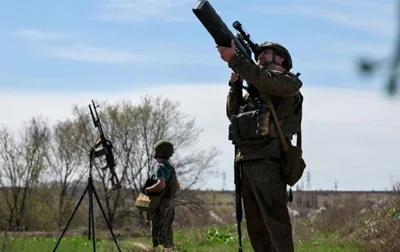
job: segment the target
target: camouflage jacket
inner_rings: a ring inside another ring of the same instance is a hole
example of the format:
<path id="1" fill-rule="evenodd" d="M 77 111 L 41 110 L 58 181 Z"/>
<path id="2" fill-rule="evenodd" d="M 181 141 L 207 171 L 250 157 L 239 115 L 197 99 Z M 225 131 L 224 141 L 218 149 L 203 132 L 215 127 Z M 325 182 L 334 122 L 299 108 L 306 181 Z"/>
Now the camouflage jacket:
<path id="1" fill-rule="evenodd" d="M 302 86 L 302 82 L 292 73 L 287 71 L 267 70 L 262 70 L 259 66 L 252 64 L 247 60 L 242 59 L 235 55 L 228 63 L 229 67 L 242 77 L 245 80 L 256 88 L 260 94 L 264 94 L 270 98 L 274 106 L 280 121 L 284 123 L 285 119 L 294 114 L 296 110 L 302 103 L 303 98 L 299 90 Z M 282 152 L 282 148 L 273 119 L 271 118 L 270 128 L 267 141 L 260 143 L 251 143 L 244 145 L 238 146 L 239 152 L 236 160 L 244 160 L 274 157 L 280 157 Z M 239 107 L 251 102 L 261 97 L 251 97 L 246 93 L 244 95 L 240 85 L 230 85 L 230 89 L 227 97 L 226 110 L 227 116 L 229 120 L 239 112 Z M 286 130 L 283 124 L 282 129 L 286 138 L 291 139 L 293 134 L 290 130 Z M 301 120 L 295 124 L 301 125 Z"/>

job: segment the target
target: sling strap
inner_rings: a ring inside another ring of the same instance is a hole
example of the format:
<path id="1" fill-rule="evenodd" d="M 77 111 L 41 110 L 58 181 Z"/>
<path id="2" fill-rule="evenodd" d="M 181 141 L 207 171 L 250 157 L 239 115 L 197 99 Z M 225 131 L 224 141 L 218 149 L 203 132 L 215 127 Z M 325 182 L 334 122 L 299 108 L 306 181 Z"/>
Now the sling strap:
<path id="1" fill-rule="evenodd" d="M 167 187 L 161 192 L 160 196 L 161 198 L 168 189 L 169 189 L 172 184 L 175 184 L 176 178 L 175 172 L 174 171 L 173 176 L 170 182 L 171 183 L 168 183 Z"/>
<path id="2" fill-rule="evenodd" d="M 274 121 L 275 121 L 276 129 L 278 132 L 279 137 L 282 144 L 283 150 L 285 152 L 289 151 L 289 147 L 282 130 L 280 124 L 276 111 L 269 97 L 265 95 L 261 94 L 262 98 L 266 101 L 267 106 L 270 110 L 272 114 Z M 301 130 L 301 126 L 300 124 L 300 128 L 297 133 L 297 137 L 296 144 L 299 148 L 301 148 L 302 140 Z M 291 202 L 293 201 L 293 196 L 291 188 L 289 190 L 288 201 Z"/>
<path id="3" fill-rule="evenodd" d="M 276 128 L 277 131 L 281 142 L 283 147 L 283 151 L 286 152 L 289 150 L 289 147 L 287 142 L 284 136 L 276 111 L 269 97 L 263 94 L 261 94 L 262 97 L 265 101 L 272 114 L 273 118 L 275 122 Z M 301 125 L 300 128 L 298 132 L 297 133 L 296 145 L 301 148 L 302 140 L 301 129 Z"/>

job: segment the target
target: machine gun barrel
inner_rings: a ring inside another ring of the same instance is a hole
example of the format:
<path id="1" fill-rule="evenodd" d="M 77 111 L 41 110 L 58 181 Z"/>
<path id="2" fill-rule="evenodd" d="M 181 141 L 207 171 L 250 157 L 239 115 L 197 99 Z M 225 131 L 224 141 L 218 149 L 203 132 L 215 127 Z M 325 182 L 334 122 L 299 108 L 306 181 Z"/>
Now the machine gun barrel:
<path id="1" fill-rule="evenodd" d="M 99 139 L 96 143 L 93 149 L 96 158 L 97 157 L 105 156 L 107 162 L 106 166 L 102 168 L 104 170 L 109 168 L 110 172 L 110 180 L 113 187 L 105 194 L 108 195 L 111 191 L 122 188 L 121 187 L 118 177 L 115 171 L 115 165 L 116 167 L 114 156 L 112 150 L 113 147 L 111 142 L 105 138 L 103 129 L 97 111 L 96 106 L 93 100 L 92 101 L 93 111 L 90 104 L 89 108 L 95 128 L 97 128 L 99 133 Z M 96 150 L 101 144 L 102 150 L 96 151 Z"/>

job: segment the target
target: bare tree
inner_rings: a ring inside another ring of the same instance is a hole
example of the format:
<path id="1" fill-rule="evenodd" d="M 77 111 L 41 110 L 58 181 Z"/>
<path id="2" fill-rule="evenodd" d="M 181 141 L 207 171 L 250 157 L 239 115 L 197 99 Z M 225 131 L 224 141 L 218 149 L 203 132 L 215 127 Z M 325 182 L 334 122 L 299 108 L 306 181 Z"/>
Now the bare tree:
<path id="1" fill-rule="evenodd" d="M 212 174 L 215 163 L 215 159 L 220 153 L 213 146 L 208 150 L 199 150 L 195 148 L 202 130 L 195 127 L 195 119 L 188 116 L 179 111 L 179 103 L 159 97 L 153 98 L 149 96 L 144 96 L 139 105 L 134 105 L 129 101 L 120 101 L 109 106 L 104 102 L 99 106 L 98 111 L 106 137 L 113 145 L 113 151 L 116 162 L 116 170 L 122 186 L 130 189 L 134 201 L 145 180 L 151 175 L 155 163 L 153 146 L 159 139 L 167 139 L 174 143 L 175 153 L 172 161 L 182 185 L 182 193 L 199 183 L 208 175 Z M 126 204 L 122 189 L 111 193 L 110 197 L 104 198 L 107 217 L 111 224 L 117 219 L 128 215 L 137 216 L 137 212 L 132 210 L 132 204 Z M 75 107 L 74 112 L 81 131 L 86 132 L 92 137 L 96 129 L 90 125 L 90 121 L 83 118 L 90 118 L 86 108 Z M 107 175 L 110 171 L 100 169 L 104 164 L 96 161 L 97 176 L 104 192 L 110 187 Z M 177 204 L 188 205 L 196 204 L 196 200 L 191 197 L 185 198 L 183 193 L 179 199 Z M 84 149 L 90 148 L 90 139 L 82 137 Z"/>
<path id="2" fill-rule="evenodd" d="M 151 174 L 155 165 L 154 152 L 154 143 L 161 139 L 167 139 L 174 144 L 175 152 L 171 162 L 176 169 L 182 189 L 176 204 L 183 206 L 181 210 L 188 211 L 192 207 L 198 205 L 199 201 L 194 197 L 185 192 L 212 174 L 215 160 L 219 153 L 214 147 L 204 150 L 196 149 L 202 130 L 195 127 L 195 119 L 179 111 L 179 103 L 159 97 L 154 98 L 147 96 L 142 98 L 140 103 L 135 105 L 128 101 L 120 101 L 111 105 L 104 103 L 98 108 L 99 114 L 106 137 L 112 143 L 116 164 L 115 170 L 124 189 L 113 191 L 109 197 L 102 197 L 101 192 L 107 192 L 110 186 L 108 169 L 101 169 L 105 164 L 105 159 L 99 158 L 94 161 L 93 179 L 101 200 L 105 206 L 106 214 L 111 225 L 126 220 L 126 217 L 138 217 L 138 212 L 133 207 L 133 202 L 145 181 Z M 23 225 L 27 224 L 25 212 L 30 203 L 33 190 L 43 190 L 38 187 L 40 181 L 44 181 L 45 170 L 50 185 L 58 189 L 57 195 L 52 194 L 48 199 L 59 199 L 54 202 L 43 203 L 49 209 L 57 209 L 58 227 L 64 224 L 66 212 L 72 208 L 73 197 L 76 191 L 76 186 L 82 186 L 80 179 L 87 171 L 89 164 L 89 153 L 97 139 L 97 131 L 92 122 L 88 108 L 75 106 L 73 110 L 73 118 L 58 123 L 50 130 L 43 120 L 33 118 L 22 132 L 20 139 L 14 136 L 7 127 L 3 127 L 0 132 L 0 165 L 4 168 L 0 171 L 2 190 L 8 211 L 4 213 L 7 217 L 9 225 L 21 230 Z M 130 193 L 134 197 L 127 197 Z M 96 210 L 96 216 L 100 213 Z"/>
<path id="3" fill-rule="evenodd" d="M 113 144 L 114 153 L 116 160 L 118 169 L 116 171 L 119 177 L 121 185 L 126 185 L 126 179 L 128 170 L 129 170 L 131 161 L 134 157 L 137 141 L 137 123 L 138 113 L 134 105 L 129 101 L 120 101 L 115 104 L 106 106 L 101 115 L 105 122 L 104 126 Z M 110 197 L 106 198 L 106 205 L 109 212 L 109 218 L 113 218 L 118 219 L 126 216 L 130 213 L 129 209 L 124 209 L 125 204 L 121 204 L 123 198 L 122 191 L 118 191 Z M 106 172 L 102 172 L 101 176 L 103 183 L 103 188 L 105 189 L 109 187 L 109 182 L 106 178 Z M 119 212 L 115 211 L 119 208 Z"/>
<path id="4" fill-rule="evenodd" d="M 87 164 L 84 162 L 86 157 L 79 147 L 80 140 L 84 137 L 82 132 L 79 128 L 78 123 L 70 120 L 67 120 L 62 122 L 58 122 L 53 128 L 51 134 L 51 140 L 50 149 L 47 156 L 47 160 L 49 167 L 49 174 L 52 179 L 53 184 L 58 192 L 58 214 L 57 223 L 59 228 L 64 224 L 67 212 L 73 207 L 73 199 L 79 183 L 72 183 L 74 180 L 78 182 L 87 170 Z"/>
<path id="5" fill-rule="evenodd" d="M 12 135 L 9 129 L 5 127 L 1 128 L 0 139 L 0 159 L 3 166 L 0 172 L 1 176 L 1 183 L 9 211 L 8 224 L 16 230 L 20 230 L 27 229 L 28 222 L 24 222 L 25 215 L 30 203 L 30 198 L 35 188 L 39 185 L 41 176 L 46 168 L 45 158 L 49 139 L 49 129 L 45 121 L 40 118 L 31 118 L 24 129 L 21 133 L 19 139 Z"/>
<path id="6" fill-rule="evenodd" d="M 137 108 L 139 114 L 138 118 L 137 139 L 136 149 L 131 164 L 128 177 L 134 199 L 140 190 L 144 182 L 151 174 L 155 165 L 154 152 L 154 144 L 161 139 L 167 139 L 173 143 L 175 151 L 171 161 L 177 172 L 177 176 L 182 186 L 181 195 L 177 199 L 177 204 L 184 205 L 197 204 L 197 200 L 191 197 L 184 197 L 184 192 L 201 182 L 214 172 L 215 159 L 220 153 L 214 146 L 207 150 L 199 150 L 195 147 L 203 130 L 195 127 L 195 118 L 191 118 L 179 110 L 180 103 L 158 97 L 154 98 L 147 96 L 142 98 L 141 103 Z"/>
<path id="7" fill-rule="evenodd" d="M 133 154 L 134 145 L 136 144 L 135 140 L 136 126 L 135 122 L 136 114 L 135 108 L 129 101 L 122 101 L 108 106 L 105 101 L 97 108 L 106 139 L 110 141 L 113 146 L 112 150 L 116 161 L 116 166 L 115 170 L 118 176 L 121 185 L 125 185 L 125 179 L 128 167 Z M 97 130 L 92 123 L 90 115 L 86 107 L 79 107 L 75 106 L 74 112 L 76 122 L 79 127 L 79 132 L 83 132 L 87 136 L 81 138 L 81 149 L 90 150 L 98 139 L 96 138 Z M 118 190 L 112 192 L 109 196 L 102 198 L 105 203 L 105 209 L 108 220 L 112 226 L 116 218 L 125 216 L 124 210 L 119 212 L 123 197 L 123 190 Z M 106 163 L 103 158 L 97 158 L 94 163 L 93 178 L 96 178 L 96 188 L 99 184 L 103 193 L 107 192 L 110 187 L 110 173 L 109 169 L 102 169 Z"/>

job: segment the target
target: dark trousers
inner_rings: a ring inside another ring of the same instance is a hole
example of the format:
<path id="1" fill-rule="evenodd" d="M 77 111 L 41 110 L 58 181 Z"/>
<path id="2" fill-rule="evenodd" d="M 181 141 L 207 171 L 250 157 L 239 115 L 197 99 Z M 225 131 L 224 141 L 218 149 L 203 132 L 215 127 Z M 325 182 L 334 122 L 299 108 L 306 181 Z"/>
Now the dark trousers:
<path id="1" fill-rule="evenodd" d="M 174 218 L 175 213 L 174 208 L 173 200 L 163 198 L 160 203 L 160 204 L 156 210 L 153 217 L 151 224 L 152 230 L 152 237 L 153 247 L 158 247 L 156 246 L 161 245 L 165 248 L 173 248 L 173 232 L 172 225 Z"/>
<path id="2" fill-rule="evenodd" d="M 244 208 L 245 212 L 246 224 L 251 244 L 255 252 L 294 252 L 293 238 L 292 231 L 292 227 L 287 206 L 288 201 L 288 197 L 285 184 L 282 179 L 281 170 L 281 164 L 280 159 L 274 158 L 267 159 L 249 160 L 240 162 L 242 169 L 242 192 Z"/>

